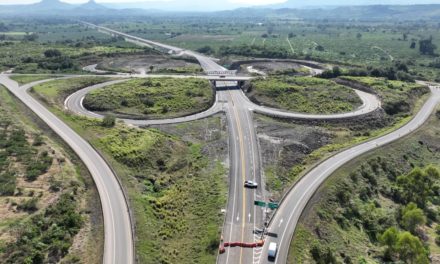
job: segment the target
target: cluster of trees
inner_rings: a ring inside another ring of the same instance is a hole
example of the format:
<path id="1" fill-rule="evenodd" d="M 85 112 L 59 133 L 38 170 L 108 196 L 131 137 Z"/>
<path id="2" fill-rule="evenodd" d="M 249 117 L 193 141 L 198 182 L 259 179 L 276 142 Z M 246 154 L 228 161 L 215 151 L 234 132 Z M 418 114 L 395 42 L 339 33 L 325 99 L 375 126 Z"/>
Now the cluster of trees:
<path id="1" fill-rule="evenodd" d="M 62 54 L 62 52 L 56 49 L 49 49 L 44 52 L 44 57 L 46 58 L 39 61 L 38 62 L 38 67 L 44 69 L 52 70 L 53 71 L 57 71 L 69 69 L 76 69 L 77 67 L 74 62 L 71 58 Z M 32 58 L 27 58 L 27 60 L 31 60 L 32 62 Z"/>
<path id="2" fill-rule="evenodd" d="M 197 52 L 205 54 L 211 54 L 215 53 L 215 51 L 211 46 L 205 45 L 207 46 L 204 46 L 196 50 Z"/>
<path id="3" fill-rule="evenodd" d="M 72 245 L 74 236 L 78 233 L 83 223 L 83 217 L 77 212 L 76 207 L 77 203 L 72 194 L 64 193 L 55 204 L 48 207 L 44 212 L 34 216 L 22 223 L 17 223 L 15 228 L 17 236 L 16 241 L 8 244 L 3 247 L 2 263 L 58 263 L 68 252 L 71 245 Z"/>
<path id="4" fill-rule="evenodd" d="M 0 22 L 0 32 L 5 32 L 9 31 L 9 27 L 5 24 L 6 23 Z"/>
<path id="5" fill-rule="evenodd" d="M 29 42 L 36 41 L 39 37 L 40 36 L 36 33 L 27 33 L 25 36 L 24 34 L 23 41 L 31 41 Z"/>
<path id="6" fill-rule="evenodd" d="M 390 227 L 379 237 L 380 243 L 386 247 L 384 255 L 384 260 L 389 261 L 393 261 L 397 259 L 402 261 L 405 263 L 409 263 L 426 264 L 430 263 L 428 252 L 419 238 L 406 231 L 402 232 L 395 227 Z"/>
<path id="7" fill-rule="evenodd" d="M 218 53 L 220 56 L 235 55 L 245 56 L 249 57 L 268 58 L 278 58 L 282 59 L 289 58 L 291 54 L 288 50 L 283 47 L 279 47 L 275 49 L 272 47 L 266 46 L 252 45 L 248 45 L 245 44 L 237 46 L 220 46 Z"/>
<path id="8" fill-rule="evenodd" d="M 23 165 L 24 176 L 27 181 L 34 181 L 41 175 L 47 172 L 52 164 L 53 158 L 45 151 L 38 153 L 36 146 L 40 146 L 44 143 L 37 136 L 33 145 L 28 140 L 24 130 L 17 128 L 8 121 L 0 122 L 0 196 L 4 196 L 13 195 L 16 190 L 16 180 L 18 172 L 16 170 L 14 166 L 11 166 L 11 162 L 17 162 Z M 10 160 L 12 156 L 15 160 Z"/>
<path id="9" fill-rule="evenodd" d="M 350 174 L 350 180 L 345 181 L 335 189 L 334 199 L 341 209 L 341 213 L 332 216 L 340 226 L 345 229 L 353 225 L 358 227 L 368 234 L 371 242 L 384 246 L 383 260 L 387 262 L 422 263 L 429 263 L 429 252 L 424 244 L 427 239 L 423 226 L 429 223 L 438 221 L 438 212 L 430 205 L 439 203 L 437 197 L 440 192 L 438 184 L 440 180 L 440 171 L 435 167 L 429 166 L 423 169 L 415 168 L 408 173 L 398 176 L 399 169 L 393 166 L 383 158 L 371 159 L 359 169 Z M 314 259 L 319 263 L 337 263 L 332 261 L 334 255 L 328 254 L 325 250 L 314 247 L 311 252 Z M 397 206 L 396 212 L 390 214 L 389 209 L 384 209 L 378 201 L 379 193 L 393 201 Z M 389 181 L 384 183 L 377 181 L 378 175 L 386 175 Z M 330 217 L 323 214 L 319 217 Z"/>
<path id="10" fill-rule="evenodd" d="M 419 50 L 422 55 L 428 55 L 433 56 L 435 55 L 435 51 L 437 48 L 437 46 L 433 43 L 432 42 L 433 39 L 432 36 L 430 38 L 421 40 L 419 42 Z"/>
<path id="11" fill-rule="evenodd" d="M 396 61 L 393 66 L 380 68 L 378 67 L 372 67 L 370 66 L 365 69 L 350 69 L 343 72 L 339 67 L 335 66 L 331 70 L 327 70 L 320 74 L 319 77 L 328 79 L 332 78 L 336 78 L 343 75 L 347 76 L 368 77 L 366 76 L 375 77 L 382 77 L 386 78 L 390 80 L 397 80 L 410 82 L 414 82 L 415 80 L 411 74 L 409 73 L 409 69 L 406 63 L 400 61 Z"/>

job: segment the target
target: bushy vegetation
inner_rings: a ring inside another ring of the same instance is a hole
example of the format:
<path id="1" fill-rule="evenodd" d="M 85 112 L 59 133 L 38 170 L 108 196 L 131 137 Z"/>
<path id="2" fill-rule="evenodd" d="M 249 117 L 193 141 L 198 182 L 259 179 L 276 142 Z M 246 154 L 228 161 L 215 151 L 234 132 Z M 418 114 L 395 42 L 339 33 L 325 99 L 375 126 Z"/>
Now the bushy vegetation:
<path id="1" fill-rule="evenodd" d="M 439 207 L 439 199 L 440 169 L 428 164 L 437 164 L 440 159 L 439 144 L 434 135 L 439 131 L 437 118 L 433 117 L 428 126 L 410 137 L 360 158 L 338 170 L 335 174 L 320 190 L 321 195 L 304 217 L 296 233 L 292 243 L 292 252 L 289 263 L 307 263 L 311 259 L 318 263 L 355 263 L 360 260 L 375 263 L 401 262 L 406 263 L 430 263 L 429 254 L 438 254 L 440 248 L 435 241 L 437 237 L 435 229 L 440 221 L 438 213 Z M 327 250 L 331 251 L 331 257 L 326 254 Z M 308 245 L 315 245 L 311 251 Z M 334 260 L 325 262 L 329 258 Z"/>
<path id="2" fill-rule="evenodd" d="M 162 78 L 151 78 L 146 79 L 137 79 L 126 82 L 113 85 L 97 90 L 93 91 L 86 96 L 84 102 L 84 106 L 93 111 L 97 111 L 108 112 L 116 115 L 123 116 L 146 117 L 150 118 L 173 117 L 182 116 L 201 111 L 209 108 L 213 100 L 213 91 L 208 81 L 194 78 L 184 79 Z"/>
<path id="3" fill-rule="evenodd" d="M 293 77 L 279 76 L 277 77 L 271 77 L 264 79 L 260 79 L 252 81 L 249 95 L 252 100 L 258 103 L 297 112 L 312 113 L 320 113 L 324 114 L 346 112 L 356 109 L 362 102 L 352 89 L 338 84 L 332 81 L 317 78 L 299 77 Z"/>
<path id="4" fill-rule="evenodd" d="M 66 97 L 75 92 L 83 88 L 87 87 L 110 80 L 109 78 L 101 77 L 81 77 L 79 78 L 75 78 L 63 79 L 55 80 L 37 85 L 32 87 L 31 91 L 35 93 L 40 99 L 52 106 L 55 105 L 63 105 Z"/>
<path id="5" fill-rule="evenodd" d="M 271 48 L 273 47 L 254 45 L 248 45 L 244 44 L 239 46 L 221 46 L 219 49 L 218 54 L 222 56 L 235 55 L 245 56 L 249 57 L 266 58 L 274 58 L 283 59 L 288 58 L 293 56 L 286 48 L 282 47 L 275 49 Z"/>
<path id="6" fill-rule="evenodd" d="M 62 112 L 63 105 L 55 105 L 55 112 L 84 137 L 100 150 L 122 181 L 128 192 L 136 223 L 136 253 L 141 263 L 209 263 L 215 261 L 224 215 L 217 213 L 226 205 L 227 189 L 224 169 L 220 162 L 207 155 L 206 134 L 200 136 L 204 139 L 199 142 L 187 142 L 154 129 L 138 129 L 117 125 L 113 127 L 103 127 L 101 121 L 88 119 Z M 187 124 L 185 135 L 187 137 L 194 133 L 198 134 L 205 129 L 207 124 L 211 130 L 219 130 L 220 118 L 214 118 Z M 64 89 L 65 83 L 54 83 L 54 87 L 54 91 Z M 57 97 L 58 92 L 51 92 L 46 99 L 50 101 Z M 220 133 L 211 133 L 212 141 L 219 140 Z M 149 80 L 139 80 L 143 83 Z"/>
<path id="7" fill-rule="evenodd" d="M 23 106 L 2 87 L 0 87 L 0 197 L 2 213 L 0 219 L 0 258 L 2 263 L 52 263 L 83 258 L 87 254 L 87 261 L 91 263 L 101 263 L 102 241 L 101 231 L 97 228 L 101 223 L 99 206 L 94 203 L 99 199 L 93 188 L 93 184 L 90 179 L 85 176 L 87 172 L 81 167 L 73 164 L 75 160 L 54 141 L 46 137 L 48 131 L 40 129 L 41 123 Z M 72 248 L 73 241 L 78 233 L 85 223 L 89 224 L 92 217 L 95 225 L 90 225 L 91 230 L 83 230 L 81 237 L 82 245 Z M 94 246 L 93 251 L 88 249 L 92 240 Z M 82 178 L 79 173 L 84 173 Z"/>
<path id="8" fill-rule="evenodd" d="M 129 181 L 131 202 L 135 213 L 137 239 L 137 253 L 142 263 L 164 262 L 173 263 L 190 263 L 194 262 L 207 263 L 215 260 L 223 216 L 213 212 L 218 212 L 226 204 L 226 183 L 223 178 L 225 171 L 220 163 L 210 163 L 208 156 L 202 154 L 202 145 L 184 142 L 175 137 L 169 136 L 153 129 L 144 130 L 116 127 L 105 131 L 107 132 L 98 140 L 97 145 L 107 153 L 109 158 L 116 161 L 113 166 L 125 181 Z"/>
<path id="9" fill-rule="evenodd" d="M 388 115 L 408 115 L 413 109 L 415 103 L 418 98 L 423 95 L 429 92 L 429 88 L 425 86 L 413 83 L 389 80 L 382 78 L 360 77 L 343 77 L 343 79 L 354 81 L 372 88 L 376 91 L 381 98 L 383 103 L 382 107 Z"/>
<path id="10" fill-rule="evenodd" d="M 83 217 L 77 212 L 76 205 L 76 200 L 73 195 L 65 193 L 61 196 L 57 202 L 47 208 L 43 213 L 33 216 L 29 220 L 16 224 L 14 227 L 18 232 L 17 242 L 8 244 L 3 250 L 2 263 L 51 263 L 60 261 L 67 254 L 69 249 L 72 244 L 74 236 L 78 233 L 83 223 Z"/>
<path id="11" fill-rule="evenodd" d="M 25 179 L 29 181 L 33 181 L 46 172 L 52 164 L 52 157 L 50 157 L 46 151 L 40 152 L 38 148 L 32 145 L 29 141 L 23 129 L 14 125 L 7 115 L 6 117 L 4 111 L 3 114 L 0 118 L 0 184 L 0 196 L 9 196 L 14 194 L 15 190 L 15 184 L 18 171 L 14 168 L 13 164 L 20 163 L 24 169 L 25 175 Z"/>

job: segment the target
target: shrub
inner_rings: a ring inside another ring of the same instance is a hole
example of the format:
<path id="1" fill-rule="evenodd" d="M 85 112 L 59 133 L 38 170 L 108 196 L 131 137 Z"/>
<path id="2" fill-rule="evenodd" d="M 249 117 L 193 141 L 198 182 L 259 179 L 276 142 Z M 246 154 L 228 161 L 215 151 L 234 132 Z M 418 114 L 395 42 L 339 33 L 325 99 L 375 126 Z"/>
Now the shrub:
<path id="1" fill-rule="evenodd" d="M 56 57 L 60 57 L 62 54 L 59 50 L 55 49 L 49 49 L 44 52 L 45 57 L 48 58 Z"/>
<path id="2" fill-rule="evenodd" d="M 37 204 L 38 200 L 37 198 L 33 198 L 26 200 L 17 206 L 17 209 L 20 210 L 28 212 L 33 212 L 37 210 L 38 210 Z"/>
<path id="3" fill-rule="evenodd" d="M 109 127 L 114 127 L 116 123 L 116 119 L 115 116 L 111 115 L 106 115 L 103 119 L 101 123 L 102 126 L 104 127 L 111 128 Z"/>

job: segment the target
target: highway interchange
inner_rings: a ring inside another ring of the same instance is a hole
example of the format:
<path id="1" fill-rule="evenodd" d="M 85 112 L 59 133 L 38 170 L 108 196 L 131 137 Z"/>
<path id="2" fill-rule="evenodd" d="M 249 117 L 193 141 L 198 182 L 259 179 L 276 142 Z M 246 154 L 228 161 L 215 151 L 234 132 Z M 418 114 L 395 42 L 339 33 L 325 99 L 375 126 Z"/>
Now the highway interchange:
<path id="1" fill-rule="evenodd" d="M 253 234 L 256 229 L 262 229 L 266 220 L 263 208 L 254 206 L 254 200 L 267 201 L 267 195 L 264 191 L 264 180 L 260 171 L 260 153 L 252 114 L 256 112 L 272 116 L 297 119 L 337 119 L 358 117 L 376 111 L 381 105 L 377 96 L 356 90 L 363 103 L 361 107 L 352 112 L 334 115 L 310 115 L 299 113 L 294 113 L 263 107 L 250 102 L 234 81 L 246 80 L 250 77 L 225 76 L 215 75 L 211 73 L 227 72 L 225 68 L 219 65 L 211 58 L 193 52 L 132 36 L 109 29 L 88 24 L 87 25 L 113 35 L 119 35 L 138 43 L 159 47 L 177 54 L 184 54 L 195 57 L 208 75 L 204 77 L 216 81 L 217 87 L 216 100 L 212 107 L 204 112 L 180 118 L 160 120 L 137 120 L 123 119 L 126 123 L 138 126 L 186 122 L 207 117 L 220 112 L 226 113 L 229 127 L 230 165 L 229 196 L 222 235 L 224 242 L 257 242 L 261 236 Z M 436 86 L 431 86 L 432 95 L 413 120 L 397 131 L 346 150 L 324 161 L 304 176 L 285 197 L 273 216 L 267 230 L 278 235 L 277 237 L 266 237 L 265 246 L 258 248 L 250 248 L 236 247 L 226 248 L 226 252 L 218 256 L 217 263 L 267 263 L 267 246 L 269 241 L 276 241 L 280 247 L 275 263 L 286 263 L 291 239 L 301 213 L 319 186 L 337 169 L 347 162 L 369 151 L 409 134 L 423 124 L 435 108 L 440 99 L 440 90 Z M 117 178 L 106 163 L 93 148 L 71 129 L 46 109 L 26 92 L 32 86 L 42 82 L 36 82 L 20 87 L 6 75 L 0 75 L 0 83 L 4 85 L 21 100 L 67 142 L 81 158 L 89 169 L 97 185 L 101 199 L 104 214 L 105 238 L 104 263 L 134 263 L 133 236 L 129 210 Z M 128 76 L 114 75 L 124 79 L 104 83 L 83 89 L 69 96 L 65 102 L 65 107 L 77 114 L 98 118 L 103 117 L 86 109 L 81 105 L 85 95 L 92 90 L 104 88 L 109 85 L 128 80 L 124 77 L 149 77 L 145 75 L 132 75 Z M 252 180 L 260 184 L 257 189 L 252 190 L 243 188 L 244 180 Z M 312 69 L 312 73 L 318 73 L 319 69 Z M 184 78 L 193 76 L 179 76 Z"/>

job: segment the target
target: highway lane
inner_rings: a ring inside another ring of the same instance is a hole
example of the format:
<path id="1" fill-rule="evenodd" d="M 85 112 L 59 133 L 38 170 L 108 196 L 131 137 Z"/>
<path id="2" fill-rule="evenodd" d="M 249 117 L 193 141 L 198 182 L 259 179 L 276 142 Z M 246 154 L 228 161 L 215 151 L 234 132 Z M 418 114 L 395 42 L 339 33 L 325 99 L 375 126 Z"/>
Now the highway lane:
<path id="1" fill-rule="evenodd" d="M 336 170 L 351 160 L 367 152 L 385 145 L 409 134 L 424 124 L 435 109 L 440 101 L 440 86 L 430 86 L 432 94 L 428 100 L 421 109 L 409 123 L 397 130 L 380 138 L 374 139 L 341 152 L 326 160 L 313 169 L 298 182 L 283 200 L 280 207 L 275 214 L 268 228 L 269 232 L 277 234 L 279 237 L 267 237 L 265 245 L 263 248 L 263 257 L 260 263 L 271 263 L 266 259 L 269 242 L 277 242 L 279 250 L 275 263 L 286 263 L 292 238 L 299 219 L 305 207 L 321 184 Z"/>
<path id="2" fill-rule="evenodd" d="M 243 92 L 237 95 L 240 99 L 241 103 L 246 105 L 248 108 L 252 109 L 252 111 L 270 116 L 277 117 L 299 119 L 319 120 L 332 119 L 330 120 L 339 119 L 350 118 L 369 114 L 375 111 L 381 107 L 381 101 L 376 95 L 364 92 L 359 90 L 353 89 L 362 101 L 362 105 L 353 111 L 337 114 L 329 114 L 325 115 L 319 114 L 313 114 L 297 113 L 258 105 L 250 101 L 249 99 Z"/>
<path id="3" fill-rule="evenodd" d="M 34 85 L 45 82 L 46 81 L 39 81 L 20 87 L 16 82 L 11 80 L 8 76 L 0 75 L 0 84 L 2 84 L 36 114 L 56 133 L 71 147 L 84 163 L 90 172 L 94 180 L 100 196 L 103 214 L 104 224 L 104 231 L 105 237 L 103 262 L 107 264 L 134 263 L 134 256 L 132 227 L 129 213 L 129 209 L 122 190 L 116 177 L 111 169 L 101 156 L 94 150 L 92 146 L 83 139 L 68 126 L 27 93 L 27 90 Z"/>
<path id="4" fill-rule="evenodd" d="M 112 35 L 115 35 L 123 37 L 129 40 L 135 41 L 135 43 L 145 44 L 167 50 L 178 55 L 186 55 L 191 56 L 197 59 L 205 72 L 214 71 L 225 71 L 226 69 L 215 62 L 216 59 L 203 55 L 193 51 L 187 50 L 170 45 L 165 44 L 134 36 L 121 32 L 108 28 L 96 25 L 86 22 L 80 22 L 88 26 L 94 28 L 104 33 L 108 33 Z"/>
<path id="5" fill-rule="evenodd" d="M 220 99 L 227 102 L 225 105 L 225 110 L 229 125 L 230 157 L 230 183 L 228 207 L 223 230 L 223 237 L 225 242 L 240 242 L 251 243 L 256 242 L 259 238 L 254 236 L 253 232 L 256 227 L 261 227 L 263 222 L 263 216 L 262 211 L 254 207 L 253 202 L 256 198 L 262 199 L 262 183 L 261 179 L 257 141 L 250 111 L 238 102 L 236 97 L 240 90 L 234 85 L 218 91 Z M 256 253 L 253 248 L 229 247 L 224 254 L 219 255 L 217 263 L 250 263 Z M 244 180 L 253 180 L 259 184 L 258 189 L 248 189 L 244 188 Z"/>
<path id="6" fill-rule="evenodd" d="M 94 90 L 101 89 L 111 85 L 120 83 L 128 81 L 130 79 L 124 79 L 120 80 L 116 80 L 102 83 L 85 88 L 78 91 L 74 93 L 67 97 L 64 103 L 64 108 L 70 110 L 76 114 L 94 118 L 103 118 L 102 114 L 95 113 L 86 109 L 83 105 L 83 101 L 86 95 L 90 92 Z M 218 98 L 219 98 L 219 94 L 216 94 L 216 99 L 214 103 L 210 108 L 203 112 L 192 115 L 176 118 L 167 119 L 147 120 L 121 119 L 126 123 L 132 125 L 141 126 L 156 125 L 165 124 L 180 123 L 192 121 L 204 118 L 211 116 L 222 111 L 223 105 Z"/>
<path id="7" fill-rule="evenodd" d="M 256 200 L 267 201 L 264 192 L 264 183 L 261 179 L 258 144 L 255 129 L 253 123 L 252 114 L 259 106 L 252 103 L 236 85 L 221 87 L 223 83 L 219 81 L 215 104 L 208 110 L 199 114 L 180 118 L 160 120 L 137 120 L 123 119 L 128 124 L 141 126 L 147 125 L 177 123 L 185 122 L 207 117 L 221 111 L 225 112 L 228 119 L 230 139 L 230 182 L 229 197 L 223 236 L 225 242 L 244 242 L 248 243 L 258 241 L 260 237 L 252 233 L 256 228 L 263 229 L 265 215 L 262 207 L 254 207 L 253 202 Z M 364 105 L 357 110 L 349 113 L 332 115 L 310 115 L 298 113 L 291 113 L 272 110 L 276 113 L 280 112 L 284 115 L 308 119 L 321 118 L 325 119 L 330 118 L 346 118 L 369 113 L 380 107 L 380 103 L 376 96 L 361 92 L 366 95 L 363 99 Z M 103 88 L 109 85 L 122 82 L 127 80 L 116 80 L 92 86 L 78 91 L 67 98 L 64 106 L 75 113 L 91 117 L 102 118 L 99 114 L 88 111 L 82 104 L 84 96 L 90 91 Z M 227 248 L 226 253 L 218 257 L 218 263 L 249 263 L 251 259 L 257 264 L 262 254 L 262 249 Z M 248 190 L 243 187 L 245 180 L 254 180 L 261 186 L 256 190 Z M 227 84 L 231 82 L 223 82 Z"/>

